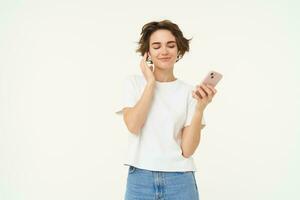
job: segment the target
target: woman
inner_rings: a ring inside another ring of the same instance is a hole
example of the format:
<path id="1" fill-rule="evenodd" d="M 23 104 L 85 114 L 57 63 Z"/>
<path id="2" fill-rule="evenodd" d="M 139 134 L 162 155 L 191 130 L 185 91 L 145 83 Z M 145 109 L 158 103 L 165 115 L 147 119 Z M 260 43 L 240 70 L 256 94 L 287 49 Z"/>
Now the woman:
<path id="1" fill-rule="evenodd" d="M 125 164 L 129 166 L 125 198 L 127 200 L 151 200 L 155 199 L 186 200 L 194 200 L 199 199 L 199 194 L 197 185 L 194 174 L 196 169 L 192 156 L 200 142 L 201 130 L 205 125 L 203 114 L 206 107 L 211 101 L 216 92 L 214 88 L 208 85 L 197 85 L 194 91 L 192 86 L 175 77 L 173 71 L 175 63 L 182 58 L 185 52 L 189 51 L 189 40 L 185 38 L 177 25 L 168 20 L 164 20 L 159 22 L 151 22 L 144 25 L 141 34 L 137 51 L 143 55 L 140 66 L 143 75 L 130 75 L 125 79 L 121 106 L 117 113 L 122 114 L 124 121 L 129 132 L 128 157 Z M 152 65 L 147 65 L 148 60 Z"/>

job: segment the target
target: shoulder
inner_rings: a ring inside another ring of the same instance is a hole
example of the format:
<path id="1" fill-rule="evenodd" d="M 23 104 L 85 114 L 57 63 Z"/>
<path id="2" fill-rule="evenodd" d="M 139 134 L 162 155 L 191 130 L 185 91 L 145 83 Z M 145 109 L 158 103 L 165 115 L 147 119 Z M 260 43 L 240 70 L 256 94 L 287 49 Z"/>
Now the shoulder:
<path id="1" fill-rule="evenodd" d="M 140 91 L 146 83 L 146 81 L 145 81 L 143 76 L 142 75 L 134 74 L 129 74 L 131 75 L 127 75 L 124 79 L 123 84 L 128 86 L 137 91 Z"/>
<path id="2" fill-rule="evenodd" d="M 182 80 L 179 80 L 180 87 L 183 93 L 181 93 L 185 95 L 185 98 L 186 102 L 192 102 L 193 100 L 192 94 L 195 87 L 193 85 Z"/>

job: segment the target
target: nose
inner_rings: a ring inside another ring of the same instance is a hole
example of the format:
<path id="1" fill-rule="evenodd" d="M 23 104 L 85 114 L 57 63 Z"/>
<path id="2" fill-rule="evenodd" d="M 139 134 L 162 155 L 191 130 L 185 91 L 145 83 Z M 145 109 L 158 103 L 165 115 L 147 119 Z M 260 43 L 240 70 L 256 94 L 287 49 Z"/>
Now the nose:
<path id="1" fill-rule="evenodd" d="M 165 46 L 164 48 L 162 48 L 161 54 L 166 55 L 168 54 L 168 50 Z"/>

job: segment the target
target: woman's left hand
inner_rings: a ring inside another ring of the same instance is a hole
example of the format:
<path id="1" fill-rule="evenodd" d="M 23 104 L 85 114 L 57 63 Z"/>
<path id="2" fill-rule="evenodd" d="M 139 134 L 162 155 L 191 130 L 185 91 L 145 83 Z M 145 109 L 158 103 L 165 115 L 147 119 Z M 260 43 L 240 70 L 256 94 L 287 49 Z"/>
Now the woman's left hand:
<path id="1" fill-rule="evenodd" d="M 197 106 L 196 108 L 203 111 L 206 107 L 212 100 L 217 91 L 213 86 L 206 84 L 200 84 L 202 85 L 197 85 L 195 90 L 193 90 L 193 95 L 192 93 L 193 98 L 195 98 L 198 102 L 197 101 Z"/>

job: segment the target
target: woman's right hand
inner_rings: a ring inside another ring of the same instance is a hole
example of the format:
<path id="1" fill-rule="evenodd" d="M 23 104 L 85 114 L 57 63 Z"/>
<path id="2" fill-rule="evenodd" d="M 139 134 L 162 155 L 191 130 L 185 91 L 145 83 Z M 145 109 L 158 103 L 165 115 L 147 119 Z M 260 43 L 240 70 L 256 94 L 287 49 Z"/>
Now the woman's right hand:
<path id="1" fill-rule="evenodd" d="M 154 71 L 154 67 L 152 66 L 149 67 L 146 61 L 147 57 L 147 53 L 146 51 L 140 63 L 140 67 L 143 74 L 148 84 L 149 83 L 155 83 Z"/>

